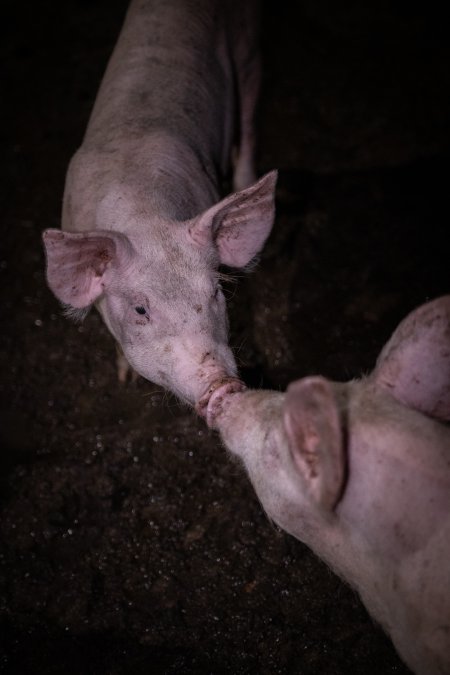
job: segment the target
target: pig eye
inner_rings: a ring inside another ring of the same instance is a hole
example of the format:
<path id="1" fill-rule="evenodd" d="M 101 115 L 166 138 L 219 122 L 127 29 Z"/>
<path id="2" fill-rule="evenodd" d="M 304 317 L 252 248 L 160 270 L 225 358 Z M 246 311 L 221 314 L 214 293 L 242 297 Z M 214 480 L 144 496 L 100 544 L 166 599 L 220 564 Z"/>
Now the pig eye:
<path id="1" fill-rule="evenodd" d="M 141 306 L 136 306 L 135 309 L 136 312 L 141 315 L 145 315 L 146 314 L 146 310 L 145 307 Z"/>

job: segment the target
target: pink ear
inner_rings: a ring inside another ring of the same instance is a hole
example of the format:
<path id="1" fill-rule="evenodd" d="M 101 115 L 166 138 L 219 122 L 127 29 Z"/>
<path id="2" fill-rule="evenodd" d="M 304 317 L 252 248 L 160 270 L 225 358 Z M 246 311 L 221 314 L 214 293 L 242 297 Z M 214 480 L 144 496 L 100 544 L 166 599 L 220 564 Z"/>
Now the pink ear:
<path id="1" fill-rule="evenodd" d="M 421 306 L 406 317 L 399 325 L 379 355 L 376 366 L 371 377 L 378 385 L 384 387 L 398 400 L 406 405 L 442 420 L 450 420 L 450 294 Z"/>
<path id="2" fill-rule="evenodd" d="M 284 423 L 294 464 L 302 477 L 308 492 L 315 503 L 329 510 L 333 509 L 340 497 L 344 486 L 346 466 L 339 412 L 336 403 L 332 386 L 326 379 L 317 376 L 302 379 L 290 384 L 287 390 L 284 406 Z"/>
<path id="3" fill-rule="evenodd" d="M 84 308 L 93 303 L 101 294 L 104 290 L 107 282 L 107 273 L 112 264 L 117 262 L 121 254 L 123 255 L 131 246 L 124 235 L 105 231 L 76 233 L 63 231 L 55 229 L 49 229 L 43 232 L 43 240 L 46 252 L 47 262 L 47 277 L 48 285 L 59 300 L 76 308 Z"/>
<path id="4" fill-rule="evenodd" d="M 249 263 L 262 248 L 271 230 L 275 212 L 275 188 L 277 177 L 277 171 L 272 171 L 264 176 L 253 185 L 238 192 L 232 194 L 213 206 L 192 222 L 189 231 L 195 242 L 202 245 L 214 240 L 218 250 L 221 264 L 233 267 L 243 267 Z"/>

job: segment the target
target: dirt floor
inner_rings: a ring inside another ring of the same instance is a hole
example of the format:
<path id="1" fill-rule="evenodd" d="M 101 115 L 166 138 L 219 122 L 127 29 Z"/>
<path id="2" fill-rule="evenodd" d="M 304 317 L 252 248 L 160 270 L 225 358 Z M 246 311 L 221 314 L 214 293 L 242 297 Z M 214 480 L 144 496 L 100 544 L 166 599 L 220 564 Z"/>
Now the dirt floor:
<path id="1" fill-rule="evenodd" d="M 79 326 L 67 321 L 45 283 L 41 230 L 59 226 L 62 191 L 68 161 L 80 143 L 100 79 L 126 10 L 126 0 L 9 1 L 2 11 L 2 82 L 1 249 L 1 273 L 0 628 L 0 671 L 6 673 L 71 675 L 268 673 L 326 675 L 408 673 L 390 643 L 364 610 L 357 596 L 302 544 L 280 531 L 267 520 L 241 467 L 227 455 L 217 438 L 194 414 L 148 381 L 118 386 L 112 340 L 95 311 Z M 276 224 L 257 268 L 228 289 L 232 344 L 249 385 L 282 389 L 295 378 L 316 372 L 342 381 L 367 372 L 395 326 L 414 306 L 450 290 L 448 231 L 448 164 L 450 156 L 450 46 L 447 23 L 426 5 L 417 10 L 401 0 L 343 4 L 324 0 L 305 0 L 295 3 L 265 2 L 263 38 L 265 69 L 261 107 L 259 171 L 280 168 Z"/>

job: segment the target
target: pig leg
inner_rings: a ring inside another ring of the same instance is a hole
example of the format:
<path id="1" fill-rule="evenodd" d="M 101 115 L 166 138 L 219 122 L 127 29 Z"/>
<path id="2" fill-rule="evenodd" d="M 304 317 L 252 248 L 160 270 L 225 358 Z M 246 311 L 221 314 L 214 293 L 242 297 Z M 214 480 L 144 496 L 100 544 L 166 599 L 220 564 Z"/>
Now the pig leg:
<path id="1" fill-rule="evenodd" d="M 256 142 L 255 133 L 255 111 L 260 85 L 260 70 L 259 63 L 255 63 L 245 74 L 240 74 L 239 78 L 239 87 L 241 95 L 240 126 L 240 131 L 239 146 L 234 149 L 233 164 L 233 189 L 236 191 L 243 189 L 254 183 L 256 179 L 255 164 L 255 146 Z"/>
<path id="2" fill-rule="evenodd" d="M 124 384 L 127 380 L 129 372 L 130 374 L 131 380 L 133 383 L 137 381 L 138 373 L 133 369 L 131 367 L 128 361 L 125 356 L 121 347 L 117 342 L 116 345 L 116 360 L 118 381 Z"/>
<path id="3" fill-rule="evenodd" d="M 233 191 L 238 191 L 251 185 L 256 181 L 255 158 L 256 135 L 255 130 L 255 117 L 257 102 L 259 97 L 261 80 L 261 66 L 259 50 L 255 47 L 251 52 L 240 58 L 238 53 L 239 62 L 236 69 L 239 107 L 239 132 L 238 145 L 234 149 L 232 160 L 233 164 Z"/>

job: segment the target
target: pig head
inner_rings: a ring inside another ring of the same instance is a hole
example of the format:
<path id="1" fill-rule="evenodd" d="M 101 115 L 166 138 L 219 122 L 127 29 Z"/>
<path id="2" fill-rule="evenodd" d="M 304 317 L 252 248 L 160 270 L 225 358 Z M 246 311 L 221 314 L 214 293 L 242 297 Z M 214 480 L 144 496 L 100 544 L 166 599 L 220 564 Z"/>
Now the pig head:
<path id="1" fill-rule="evenodd" d="M 446 423 L 450 418 L 450 295 L 419 307 L 401 323 L 381 353 L 370 377 L 346 383 L 333 383 L 321 377 L 308 377 L 290 384 L 286 393 L 248 391 L 231 395 L 210 406 L 209 415 L 227 447 L 243 460 L 254 488 L 269 517 L 308 546 L 358 591 L 368 610 L 391 637 L 400 655 L 414 672 L 425 675 L 450 673 L 450 429 Z"/>
<path id="2" fill-rule="evenodd" d="M 240 268 L 248 264 L 260 250 L 271 228 L 274 214 L 274 191 L 276 172 L 271 172 L 250 187 L 229 196 L 199 215 L 185 221 L 173 221 L 150 214 L 139 217 L 125 212 L 126 232 L 103 229 L 81 232 L 46 230 L 43 236 L 47 257 L 47 280 L 52 291 L 73 315 L 96 304 L 107 326 L 121 347 L 126 358 L 133 369 L 144 377 L 169 389 L 184 401 L 197 404 L 201 414 L 213 388 L 228 385 L 227 390 L 243 387 L 236 379 L 236 367 L 228 342 L 228 330 L 225 300 L 220 283 L 219 264 Z"/>

